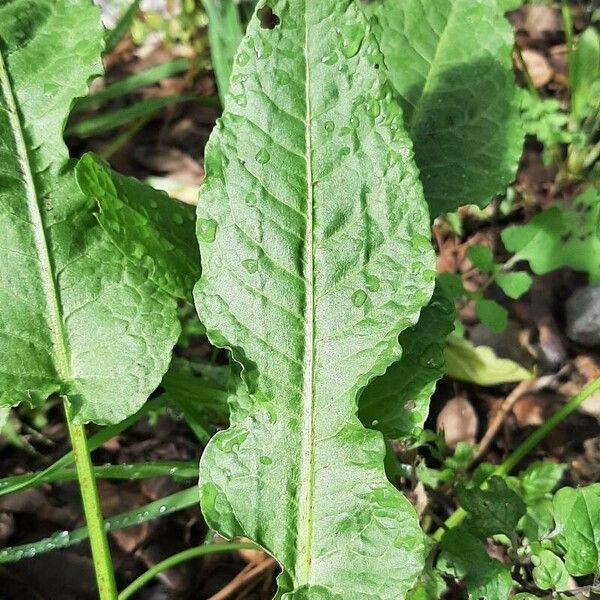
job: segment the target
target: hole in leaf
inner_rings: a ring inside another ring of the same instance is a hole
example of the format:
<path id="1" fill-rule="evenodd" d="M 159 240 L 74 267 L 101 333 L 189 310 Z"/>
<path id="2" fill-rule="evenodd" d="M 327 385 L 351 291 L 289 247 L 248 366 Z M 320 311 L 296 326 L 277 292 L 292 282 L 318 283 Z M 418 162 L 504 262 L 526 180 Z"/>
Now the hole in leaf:
<path id="1" fill-rule="evenodd" d="M 267 4 L 258 10 L 258 15 L 260 22 L 262 28 L 267 29 L 273 30 L 280 24 L 280 20 L 278 16 L 274 13 L 272 7 Z"/>

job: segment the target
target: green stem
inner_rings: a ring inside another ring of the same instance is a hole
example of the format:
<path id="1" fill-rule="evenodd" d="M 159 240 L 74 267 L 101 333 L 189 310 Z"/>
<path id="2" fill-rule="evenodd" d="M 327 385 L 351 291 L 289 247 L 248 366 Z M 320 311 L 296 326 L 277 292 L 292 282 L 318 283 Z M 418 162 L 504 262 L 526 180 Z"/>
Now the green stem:
<path id="1" fill-rule="evenodd" d="M 246 549 L 253 550 L 261 549 L 253 543 L 222 543 L 216 544 L 205 545 L 183 551 L 164 560 L 145 572 L 119 594 L 118 600 L 126 600 L 139 590 L 158 574 L 183 562 L 208 554 L 233 551 Z"/>
<path id="2" fill-rule="evenodd" d="M 100 600 L 113 600 L 117 598 L 117 591 L 113 568 L 100 504 L 99 496 L 88 446 L 84 425 L 75 424 L 70 403 L 66 398 L 64 402 L 65 413 L 78 475 L 80 491 L 90 538 L 90 543 Z"/>
<path id="3" fill-rule="evenodd" d="M 572 16 L 571 11 L 568 0 L 561 0 L 561 5 L 562 15 L 565 32 L 565 37 L 569 61 L 569 63 L 573 49 L 574 32 Z"/>
<path id="4" fill-rule="evenodd" d="M 108 426 L 94 434 L 88 441 L 88 451 L 92 451 L 99 447 L 109 440 L 116 436 L 139 420 L 143 416 L 153 410 L 157 410 L 163 407 L 167 403 L 167 399 L 164 395 L 146 403 L 138 412 L 119 423 L 115 425 Z M 53 474 L 60 470 L 70 466 L 74 459 L 72 450 L 44 470 L 39 472 L 21 480 L 10 478 L 0 479 L 0 496 L 19 491 L 39 485 Z"/>
<path id="5" fill-rule="evenodd" d="M 570 415 L 581 406 L 584 401 L 600 389 L 600 377 L 586 386 L 575 396 L 564 405 L 537 429 L 523 441 L 507 459 L 493 471 L 491 475 L 505 477 L 553 430 Z M 435 541 L 439 542 L 446 530 L 458 526 L 468 514 L 462 508 L 458 508 L 432 536 Z"/>

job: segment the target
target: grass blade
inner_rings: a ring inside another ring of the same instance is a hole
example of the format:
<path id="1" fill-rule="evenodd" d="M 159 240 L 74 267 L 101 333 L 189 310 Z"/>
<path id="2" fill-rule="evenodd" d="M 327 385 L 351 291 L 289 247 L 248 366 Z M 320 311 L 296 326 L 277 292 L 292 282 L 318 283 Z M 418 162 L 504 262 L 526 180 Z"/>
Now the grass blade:
<path id="1" fill-rule="evenodd" d="M 125 11 L 113 29 L 106 32 L 105 39 L 105 54 L 110 53 L 124 37 L 131 28 L 134 19 L 139 9 L 142 0 L 134 0 Z"/>
<path id="2" fill-rule="evenodd" d="M 130 511 L 106 519 L 104 523 L 106 531 L 114 531 L 143 523 L 198 504 L 199 500 L 199 493 L 197 485 L 189 488 Z M 65 531 L 57 532 L 51 536 L 33 543 L 7 548 L 0 550 L 0 564 L 14 562 L 44 553 L 74 545 L 88 539 L 89 535 L 87 527 L 82 527 L 71 532 Z"/>

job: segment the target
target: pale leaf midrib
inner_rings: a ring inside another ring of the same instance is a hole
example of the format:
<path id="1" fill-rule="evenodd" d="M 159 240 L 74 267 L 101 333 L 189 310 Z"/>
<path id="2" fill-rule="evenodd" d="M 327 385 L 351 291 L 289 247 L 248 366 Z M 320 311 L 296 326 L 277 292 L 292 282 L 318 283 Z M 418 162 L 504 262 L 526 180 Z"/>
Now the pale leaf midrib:
<path id="1" fill-rule="evenodd" d="M 22 124 L 4 56 L 0 49 L 0 87 L 7 109 L 7 113 L 16 148 L 16 157 L 18 161 L 26 194 L 27 208 L 33 228 L 33 236 L 38 260 L 40 279 L 43 289 L 46 302 L 49 326 L 52 338 L 52 342 L 56 355 L 55 366 L 59 378 L 64 382 L 71 378 L 70 366 L 60 303 L 49 246 L 44 226 L 39 195 L 36 187 Z"/>
<path id="2" fill-rule="evenodd" d="M 305 155 L 307 192 L 306 203 L 306 221 L 304 251 L 305 311 L 304 348 L 304 362 L 302 438 L 301 451 L 300 486 L 298 508 L 297 554 L 300 564 L 297 572 L 299 585 L 309 585 L 312 555 L 313 529 L 314 474 L 315 468 L 314 410 L 315 334 L 315 300 L 314 277 L 315 260 L 314 251 L 314 187 L 312 163 L 313 158 L 312 145 L 312 114 L 311 103 L 308 16 L 308 5 L 310 0 L 305 0 L 304 13 L 305 109 Z"/>

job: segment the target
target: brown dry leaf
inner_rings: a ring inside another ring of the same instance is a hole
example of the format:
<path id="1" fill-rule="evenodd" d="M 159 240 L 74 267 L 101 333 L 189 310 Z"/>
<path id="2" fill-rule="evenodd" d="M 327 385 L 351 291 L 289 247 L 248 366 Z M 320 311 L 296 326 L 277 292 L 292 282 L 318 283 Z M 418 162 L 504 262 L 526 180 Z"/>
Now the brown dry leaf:
<path id="1" fill-rule="evenodd" d="M 534 84 L 536 88 L 541 88 L 548 84 L 552 79 L 554 74 L 549 62 L 545 56 L 540 52 L 530 49 L 524 49 L 522 52 L 523 59 Z"/>
<path id="2" fill-rule="evenodd" d="M 562 21 L 559 9 L 551 6 L 537 5 L 526 5 L 521 12 L 524 18 L 522 22 L 522 29 L 526 31 L 532 41 L 541 42 L 551 39 L 555 39 L 561 35 L 563 31 Z"/>
<path id="3" fill-rule="evenodd" d="M 445 440 L 448 446 L 452 448 L 462 441 L 471 444 L 475 444 L 479 421 L 477 414 L 470 402 L 464 396 L 458 396 L 448 401 L 439 414 L 437 418 L 437 430 L 443 432 Z"/>

